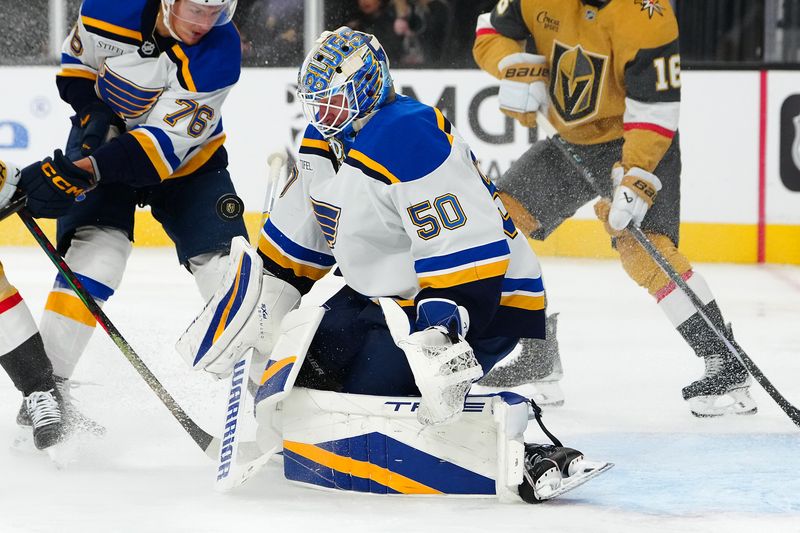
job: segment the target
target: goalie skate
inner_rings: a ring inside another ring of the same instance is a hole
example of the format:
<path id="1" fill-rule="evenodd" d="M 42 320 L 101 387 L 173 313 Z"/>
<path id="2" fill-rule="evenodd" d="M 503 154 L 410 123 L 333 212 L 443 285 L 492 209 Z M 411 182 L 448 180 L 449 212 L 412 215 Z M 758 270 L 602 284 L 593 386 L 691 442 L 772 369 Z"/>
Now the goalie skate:
<path id="1" fill-rule="evenodd" d="M 578 487 L 613 467 L 613 463 L 586 460 L 582 453 L 571 448 L 549 445 L 525 444 L 525 465 L 523 482 L 519 487 L 520 498 L 529 503 L 538 503 L 555 498 Z"/>

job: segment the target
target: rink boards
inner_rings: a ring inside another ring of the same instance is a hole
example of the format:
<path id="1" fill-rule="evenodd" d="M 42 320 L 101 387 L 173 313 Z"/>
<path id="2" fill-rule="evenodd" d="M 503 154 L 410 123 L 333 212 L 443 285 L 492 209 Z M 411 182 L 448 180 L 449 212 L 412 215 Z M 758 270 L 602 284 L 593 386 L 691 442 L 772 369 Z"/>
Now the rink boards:
<path id="1" fill-rule="evenodd" d="M 682 73 L 683 97 L 680 126 L 683 163 L 681 249 L 694 261 L 757 262 L 760 258 L 769 262 L 800 264 L 800 210 L 796 209 L 800 187 L 800 90 L 800 73 L 787 71 L 691 71 Z M 266 187 L 267 155 L 278 150 L 293 152 L 306 123 L 294 97 L 295 69 L 246 69 L 223 107 L 231 174 L 248 212 L 245 217 L 252 236 L 256 236 Z M 536 136 L 532 133 L 496 112 L 496 81 L 480 71 L 439 70 L 435 71 L 396 70 L 395 76 L 397 88 L 443 110 L 470 144 L 490 178 L 499 177 Z M 0 77 L 16 81 L 3 87 L 7 97 L 0 102 L 0 158 L 23 164 L 43 157 L 66 140 L 70 110 L 59 98 L 54 81 L 55 67 L 0 67 Z M 542 243 L 533 244 L 541 255 L 610 257 L 613 253 L 602 228 L 596 221 L 589 205 Z M 145 210 L 137 214 L 136 244 L 148 246 L 168 245 L 169 239 Z M 32 243 L 22 225 L 14 219 L 0 223 L 0 245 Z"/>

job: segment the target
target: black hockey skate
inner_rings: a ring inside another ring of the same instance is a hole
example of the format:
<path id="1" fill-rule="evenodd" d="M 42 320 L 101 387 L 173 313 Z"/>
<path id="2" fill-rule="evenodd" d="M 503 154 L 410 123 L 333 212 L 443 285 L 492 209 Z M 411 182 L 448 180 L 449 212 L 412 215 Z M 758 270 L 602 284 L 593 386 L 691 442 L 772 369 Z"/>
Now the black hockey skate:
<path id="1" fill-rule="evenodd" d="M 48 448 L 61 441 L 66 434 L 57 390 L 53 389 L 46 391 L 34 391 L 23 399 L 23 409 L 29 425 L 31 426 L 34 444 L 37 449 L 42 450 Z M 18 423 L 21 417 L 18 415 Z"/>
<path id="2" fill-rule="evenodd" d="M 74 405 L 70 392 L 73 385 L 68 379 L 54 376 L 56 387 L 51 393 L 57 403 L 57 407 L 60 413 L 61 420 L 59 437 L 54 443 L 64 439 L 74 432 L 87 432 L 99 436 L 105 434 L 105 427 L 92 420 L 80 412 Z M 26 398 L 23 402 L 18 413 L 16 421 L 19 426 L 32 427 L 34 434 L 34 443 L 38 449 L 43 449 L 48 446 L 39 446 L 36 441 L 36 422 L 28 407 Z"/>
<path id="3" fill-rule="evenodd" d="M 705 356 L 705 371 L 703 376 L 682 389 L 683 398 L 689 402 L 692 415 L 699 417 L 712 417 L 730 414 L 751 415 L 757 413 L 757 407 L 749 392 L 749 388 L 751 381 L 747 370 L 737 358 L 730 354 Z"/>
<path id="4" fill-rule="evenodd" d="M 518 486 L 520 498 L 529 503 L 538 503 L 551 499 L 577 487 L 611 468 L 614 463 L 587 461 L 582 453 L 574 449 L 560 446 L 535 444 L 525 444 L 524 461 L 524 473 L 523 482 Z"/>

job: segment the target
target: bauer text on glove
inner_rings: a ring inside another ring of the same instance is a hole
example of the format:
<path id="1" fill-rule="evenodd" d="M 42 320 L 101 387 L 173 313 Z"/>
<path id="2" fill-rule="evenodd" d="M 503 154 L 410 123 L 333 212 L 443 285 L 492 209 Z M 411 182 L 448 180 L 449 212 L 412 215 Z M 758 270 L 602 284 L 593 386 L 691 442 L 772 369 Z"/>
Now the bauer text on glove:
<path id="1" fill-rule="evenodd" d="M 631 221 L 635 226 L 640 226 L 649 208 L 653 203 L 659 190 L 662 186 L 660 180 L 653 174 L 637 167 L 632 167 L 626 173 L 621 166 L 615 166 L 612 175 L 615 187 L 608 216 L 608 223 L 611 228 L 618 231 L 625 229 Z"/>
<path id="2" fill-rule="evenodd" d="M 498 98 L 501 111 L 505 114 L 517 120 L 526 127 L 533 127 L 536 123 L 536 112 L 546 110 L 548 104 L 547 81 L 550 73 L 544 56 L 526 53 L 515 53 L 505 57 L 497 64 L 501 75 Z"/>

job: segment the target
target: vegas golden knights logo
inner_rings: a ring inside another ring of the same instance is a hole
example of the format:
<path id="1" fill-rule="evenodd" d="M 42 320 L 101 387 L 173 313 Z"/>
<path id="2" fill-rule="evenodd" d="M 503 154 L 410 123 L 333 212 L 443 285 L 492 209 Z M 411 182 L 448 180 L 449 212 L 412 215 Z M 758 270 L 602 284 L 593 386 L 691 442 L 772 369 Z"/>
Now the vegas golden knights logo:
<path id="1" fill-rule="evenodd" d="M 578 121 L 591 116 L 597 111 L 599 98 L 604 77 L 605 66 L 607 62 L 607 57 L 587 52 L 579 45 L 569 48 L 554 40 L 550 87 L 550 91 L 553 104 L 560 117 L 567 123 Z"/>

